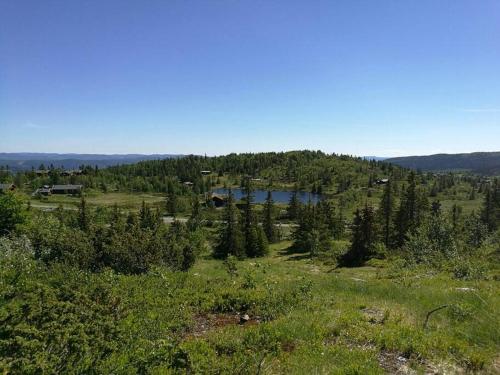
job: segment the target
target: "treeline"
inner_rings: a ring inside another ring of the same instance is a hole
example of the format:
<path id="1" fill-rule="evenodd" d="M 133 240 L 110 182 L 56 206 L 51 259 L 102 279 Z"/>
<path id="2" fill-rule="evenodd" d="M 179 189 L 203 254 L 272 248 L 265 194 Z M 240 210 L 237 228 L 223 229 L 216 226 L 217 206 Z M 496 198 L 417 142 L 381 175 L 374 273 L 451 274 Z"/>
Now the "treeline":
<path id="1" fill-rule="evenodd" d="M 135 164 L 118 166 L 102 169 L 92 166 L 80 166 L 82 173 L 78 175 L 64 176 L 61 169 L 51 167 L 39 166 L 49 172 L 45 175 L 38 175 L 34 170 L 10 175 L 6 173 L 0 177 L 3 181 L 11 180 L 21 187 L 27 184 L 33 189 L 45 185 L 69 183 L 74 184 L 82 184 L 87 188 L 108 191 L 112 190 L 136 192 L 154 192 L 183 194 L 202 193 L 210 190 L 217 183 L 220 177 L 225 176 L 239 183 L 247 176 L 264 179 L 269 186 L 276 184 L 295 184 L 301 189 L 313 190 L 317 192 L 327 189 L 334 189 L 340 193 L 354 187 L 365 187 L 374 183 L 377 178 L 382 178 L 390 174 L 395 178 L 402 178 L 407 174 L 403 169 L 381 162 L 364 160 L 360 158 L 344 155 L 328 154 L 318 151 L 292 151 L 292 152 L 244 154 L 233 154 L 215 157 L 193 156 L 140 162 Z M 203 176 L 201 171 L 212 171 L 211 176 Z M 193 183 L 190 187 L 183 186 L 183 182 Z"/>

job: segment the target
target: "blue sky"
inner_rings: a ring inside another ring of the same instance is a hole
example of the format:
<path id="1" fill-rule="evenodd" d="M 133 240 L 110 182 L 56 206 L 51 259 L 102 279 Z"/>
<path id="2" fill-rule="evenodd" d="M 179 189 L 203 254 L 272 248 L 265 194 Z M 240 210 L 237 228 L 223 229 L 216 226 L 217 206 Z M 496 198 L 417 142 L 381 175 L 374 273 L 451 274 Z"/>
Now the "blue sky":
<path id="1" fill-rule="evenodd" d="M 0 152 L 173 153 L 223 154 L 233 152 L 320 149 L 327 152 L 384 156 L 500 150 L 500 0 L 342 1 L 239 1 L 235 0 L 175 1 L 100 1 L 29 1 L 0 1 Z"/>

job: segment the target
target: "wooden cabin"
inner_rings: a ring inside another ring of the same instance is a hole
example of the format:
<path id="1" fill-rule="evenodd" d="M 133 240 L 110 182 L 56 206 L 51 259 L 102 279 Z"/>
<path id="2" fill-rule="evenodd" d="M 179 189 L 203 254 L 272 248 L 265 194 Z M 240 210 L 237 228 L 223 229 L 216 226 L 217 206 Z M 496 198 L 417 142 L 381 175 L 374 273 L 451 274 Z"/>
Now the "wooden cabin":
<path id="1" fill-rule="evenodd" d="M 216 194 L 212 194 L 211 199 L 215 207 L 223 207 L 226 205 L 227 201 L 227 196 Z"/>
<path id="2" fill-rule="evenodd" d="M 80 194 L 83 188 L 83 185 L 74 185 L 68 184 L 70 185 L 53 185 L 51 189 L 51 193 L 54 194 Z"/>

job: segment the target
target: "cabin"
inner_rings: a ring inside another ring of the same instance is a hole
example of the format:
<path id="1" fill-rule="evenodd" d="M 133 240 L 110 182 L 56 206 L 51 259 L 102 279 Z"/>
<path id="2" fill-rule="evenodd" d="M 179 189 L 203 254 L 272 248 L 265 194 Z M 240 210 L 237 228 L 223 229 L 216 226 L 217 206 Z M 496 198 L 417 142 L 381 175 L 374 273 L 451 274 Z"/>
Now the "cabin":
<path id="1" fill-rule="evenodd" d="M 36 170 L 35 173 L 38 176 L 48 176 L 49 172 L 49 170 Z"/>
<path id="2" fill-rule="evenodd" d="M 80 194 L 83 188 L 83 185 L 74 185 L 68 184 L 70 185 L 53 185 L 51 189 L 51 193 L 54 194 Z"/>
<path id="3" fill-rule="evenodd" d="M 61 172 L 61 176 L 68 176 L 81 175 L 82 173 L 82 171 L 80 170 L 65 170 Z"/>
<path id="4" fill-rule="evenodd" d="M 227 201 L 227 196 L 215 194 L 212 194 L 211 199 L 215 207 L 223 207 L 226 205 Z"/>
<path id="5" fill-rule="evenodd" d="M 8 191 L 13 191 L 17 188 L 16 187 L 14 184 L 10 183 L 5 183 L 7 184 L 0 184 L 0 193 L 4 193 Z"/>
<path id="6" fill-rule="evenodd" d="M 192 187 L 194 184 L 193 182 L 187 181 L 182 183 L 184 184 L 183 185 L 188 187 Z"/>
<path id="7" fill-rule="evenodd" d="M 36 196 L 47 196 L 51 195 L 51 190 L 48 186 L 44 186 L 44 187 L 38 189 L 31 195 Z"/>
<path id="8" fill-rule="evenodd" d="M 211 171 L 209 170 L 202 170 L 201 173 L 203 175 L 207 175 L 211 174 Z"/>
<path id="9" fill-rule="evenodd" d="M 388 183 L 389 181 L 390 180 L 386 178 L 384 179 L 377 179 L 376 182 L 377 185 L 384 185 Z"/>

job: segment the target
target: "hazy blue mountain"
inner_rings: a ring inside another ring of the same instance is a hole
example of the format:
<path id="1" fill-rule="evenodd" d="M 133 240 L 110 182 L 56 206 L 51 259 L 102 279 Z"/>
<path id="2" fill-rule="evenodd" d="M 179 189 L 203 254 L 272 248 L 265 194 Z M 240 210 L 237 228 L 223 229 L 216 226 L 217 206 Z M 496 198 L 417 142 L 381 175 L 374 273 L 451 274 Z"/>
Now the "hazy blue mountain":
<path id="1" fill-rule="evenodd" d="M 460 170 L 487 175 L 500 175 L 500 152 L 475 152 L 473 153 L 451 154 L 439 154 L 424 156 L 413 156 L 389 158 L 384 161 L 386 161 L 404 167 L 416 169 L 420 169 L 426 171 L 456 171 Z"/>
<path id="2" fill-rule="evenodd" d="M 149 155 L 137 154 L 81 154 L 35 153 L 0 153 L 0 166 L 8 166 L 12 171 L 23 170 L 27 170 L 33 168 L 37 169 L 42 163 L 47 167 L 51 165 L 57 168 L 74 169 L 82 165 L 88 165 L 97 166 L 100 168 L 123 164 L 132 164 L 140 161 L 182 157 L 184 155 L 170 154 L 153 154 Z"/>

